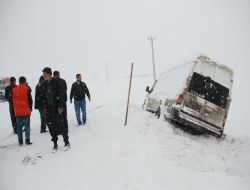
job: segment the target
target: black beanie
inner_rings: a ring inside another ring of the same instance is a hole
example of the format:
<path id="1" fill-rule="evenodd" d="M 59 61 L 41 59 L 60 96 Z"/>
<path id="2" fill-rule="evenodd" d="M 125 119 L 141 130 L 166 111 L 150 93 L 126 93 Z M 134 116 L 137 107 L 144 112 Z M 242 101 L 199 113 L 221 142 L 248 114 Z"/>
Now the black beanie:
<path id="1" fill-rule="evenodd" d="M 12 85 L 15 81 L 16 83 L 16 78 L 14 77 L 10 77 L 10 82 Z"/>
<path id="2" fill-rule="evenodd" d="M 60 77 L 60 72 L 58 71 L 54 71 L 53 74 L 54 77 Z"/>
<path id="3" fill-rule="evenodd" d="M 19 79 L 19 83 L 25 83 L 26 82 L 26 78 L 23 76 L 22 75 Z"/>

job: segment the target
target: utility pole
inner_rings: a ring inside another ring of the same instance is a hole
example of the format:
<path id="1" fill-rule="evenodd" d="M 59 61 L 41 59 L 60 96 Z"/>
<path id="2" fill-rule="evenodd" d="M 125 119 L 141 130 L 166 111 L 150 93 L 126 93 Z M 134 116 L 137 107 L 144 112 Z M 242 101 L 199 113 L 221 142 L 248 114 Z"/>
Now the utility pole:
<path id="1" fill-rule="evenodd" d="M 154 84 L 156 80 L 156 76 L 155 63 L 154 50 L 153 41 L 157 38 L 153 37 L 148 37 L 148 41 L 149 39 L 151 41 L 152 55 L 153 70 L 153 84 Z"/>
<path id="2" fill-rule="evenodd" d="M 105 62 L 106 66 L 106 77 L 107 83 L 109 83 L 108 70 L 108 64 L 109 63 Z"/>
<path id="3" fill-rule="evenodd" d="M 127 124 L 128 113 L 129 105 L 130 95 L 131 87 L 132 79 L 133 71 L 133 67 L 134 63 L 132 63 L 131 66 L 131 71 L 130 75 L 129 88 L 128 94 L 127 105 L 126 111 L 125 122 L 124 126 L 128 125 Z"/>

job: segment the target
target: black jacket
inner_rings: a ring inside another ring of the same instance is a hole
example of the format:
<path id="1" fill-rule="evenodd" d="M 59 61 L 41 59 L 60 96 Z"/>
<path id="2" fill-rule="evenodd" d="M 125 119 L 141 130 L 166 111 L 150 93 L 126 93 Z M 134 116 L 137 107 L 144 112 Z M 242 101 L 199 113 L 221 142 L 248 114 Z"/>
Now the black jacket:
<path id="1" fill-rule="evenodd" d="M 43 98 L 42 100 L 43 96 L 43 91 L 45 90 L 43 86 L 42 87 L 42 83 L 38 83 L 36 86 L 35 91 L 35 104 L 34 108 L 37 109 L 42 109 L 43 107 Z"/>
<path id="2" fill-rule="evenodd" d="M 17 87 L 17 85 L 11 84 L 5 88 L 5 97 L 8 102 L 12 105 L 13 101 L 12 92 L 13 88 Z"/>
<path id="3" fill-rule="evenodd" d="M 67 84 L 65 80 L 59 77 L 54 77 L 54 79 L 55 79 L 59 82 L 61 89 L 63 92 L 63 99 L 66 103 L 67 99 Z"/>
<path id="4" fill-rule="evenodd" d="M 54 78 L 53 78 L 49 81 L 43 81 L 41 84 L 42 92 L 41 99 L 42 109 L 55 108 L 64 108 L 66 105 L 65 96 L 65 92 L 60 84 L 60 82 Z"/>
<path id="5" fill-rule="evenodd" d="M 81 81 L 77 82 L 79 81 L 75 82 L 72 85 L 70 95 L 70 99 L 71 101 L 74 96 L 74 100 L 78 101 L 86 99 L 85 98 L 85 94 L 87 95 L 90 100 L 90 94 L 88 89 L 85 83 Z"/>

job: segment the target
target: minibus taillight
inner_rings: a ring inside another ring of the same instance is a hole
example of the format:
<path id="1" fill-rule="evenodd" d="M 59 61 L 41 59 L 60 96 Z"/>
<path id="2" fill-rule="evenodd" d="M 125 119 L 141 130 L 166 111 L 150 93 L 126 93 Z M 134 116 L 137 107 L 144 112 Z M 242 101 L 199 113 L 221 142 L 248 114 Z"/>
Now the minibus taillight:
<path id="1" fill-rule="evenodd" d="M 180 94 L 177 100 L 177 104 L 176 102 L 177 105 L 181 105 L 183 101 L 183 96 L 184 95 Z"/>

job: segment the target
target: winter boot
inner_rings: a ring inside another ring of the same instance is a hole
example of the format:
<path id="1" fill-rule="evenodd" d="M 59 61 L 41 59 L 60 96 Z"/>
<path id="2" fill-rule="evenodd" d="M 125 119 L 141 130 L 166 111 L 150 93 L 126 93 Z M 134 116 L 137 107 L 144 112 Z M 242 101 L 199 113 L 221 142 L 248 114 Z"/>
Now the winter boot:
<path id="1" fill-rule="evenodd" d="M 69 147 L 70 145 L 69 141 L 66 141 L 65 143 L 65 147 Z"/>
<path id="2" fill-rule="evenodd" d="M 43 129 L 39 132 L 42 133 L 44 133 L 49 132 L 45 129 Z"/>
<path id="3" fill-rule="evenodd" d="M 19 146 L 22 146 L 23 144 L 23 140 L 20 140 L 19 142 Z"/>
<path id="4" fill-rule="evenodd" d="M 25 142 L 27 145 L 31 145 L 33 143 L 29 141 L 31 140 L 30 139 L 26 139 Z"/>
<path id="5" fill-rule="evenodd" d="M 67 140 L 65 143 L 65 147 L 64 145 L 63 151 L 66 151 L 70 149 L 71 147 L 70 148 L 70 144 Z"/>
<path id="6" fill-rule="evenodd" d="M 57 150 L 58 148 L 57 141 L 54 141 L 54 145 L 53 150 Z"/>

